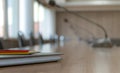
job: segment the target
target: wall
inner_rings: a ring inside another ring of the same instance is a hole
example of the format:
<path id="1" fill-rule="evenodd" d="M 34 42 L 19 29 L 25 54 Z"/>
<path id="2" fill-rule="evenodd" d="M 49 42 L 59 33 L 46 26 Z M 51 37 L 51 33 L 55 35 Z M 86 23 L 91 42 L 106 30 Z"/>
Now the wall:
<path id="1" fill-rule="evenodd" d="M 73 15 L 71 15 L 65 12 L 57 12 L 56 19 L 57 17 L 56 25 L 57 23 L 57 34 L 60 35 L 64 35 L 65 37 L 76 38 L 80 37 L 83 38 L 91 38 L 94 34 L 94 37 L 101 38 L 99 37 L 104 37 L 104 34 L 102 30 L 94 25 L 84 20 Z M 120 38 L 120 13 L 119 11 L 88 11 L 84 12 L 76 12 L 83 16 L 88 18 L 93 21 L 100 24 L 101 25 L 107 30 L 109 37 L 114 38 Z M 65 17 L 66 18 L 68 19 L 68 23 L 64 22 Z"/>

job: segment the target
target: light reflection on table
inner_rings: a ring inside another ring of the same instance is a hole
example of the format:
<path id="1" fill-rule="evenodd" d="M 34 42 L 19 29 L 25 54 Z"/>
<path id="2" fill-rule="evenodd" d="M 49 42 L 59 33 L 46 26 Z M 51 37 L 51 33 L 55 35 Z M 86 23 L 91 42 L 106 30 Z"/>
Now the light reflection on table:
<path id="1" fill-rule="evenodd" d="M 58 52 L 60 50 L 57 48 L 63 46 L 64 44 L 65 43 L 61 42 L 59 43 L 48 43 L 41 45 L 30 46 L 18 48 L 10 48 L 8 49 L 15 50 L 27 50 L 34 51 L 42 53 L 47 53 Z M 62 43 L 62 45 L 60 44 Z"/>
<path id="2" fill-rule="evenodd" d="M 1 68 L 0 69 L 0 73 L 22 73 L 20 72 L 25 73 L 120 73 L 120 47 L 106 48 L 93 48 L 86 44 L 81 42 L 71 41 L 73 42 L 66 42 L 64 46 L 62 47 L 61 48 L 58 43 L 57 45 L 58 46 L 57 48 L 52 50 L 53 51 L 59 49 L 64 55 L 62 57 L 63 59 L 61 61 L 52 63 L 39 64 L 29 65 L 13 67 Z M 42 46 L 42 48 L 40 50 L 43 52 L 49 52 L 51 51 L 48 47 L 52 48 L 57 46 L 56 45 L 51 45 L 46 44 L 46 47 Z M 42 49 L 43 48 L 45 49 Z"/>

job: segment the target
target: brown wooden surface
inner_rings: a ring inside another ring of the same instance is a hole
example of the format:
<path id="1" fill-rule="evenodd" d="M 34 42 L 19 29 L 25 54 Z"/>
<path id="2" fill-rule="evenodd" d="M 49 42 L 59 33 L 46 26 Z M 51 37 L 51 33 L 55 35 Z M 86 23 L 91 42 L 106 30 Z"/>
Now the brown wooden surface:
<path id="1" fill-rule="evenodd" d="M 95 34 L 93 35 L 98 38 L 99 37 L 104 37 L 104 35 L 103 30 L 102 30 L 94 25 L 78 17 L 65 12 L 57 12 L 57 13 L 56 17 L 57 15 L 56 21 L 57 19 L 56 25 L 57 23 L 57 34 L 62 35 L 64 35 L 66 37 L 76 38 L 80 37 L 85 38 L 91 38 L 92 35 L 90 34 L 93 33 L 91 34 Z M 80 12 L 76 12 L 83 16 L 103 26 L 107 31 L 109 37 L 114 38 L 120 38 L 120 33 L 119 35 L 120 29 L 120 11 L 82 11 Z M 64 20 L 65 18 L 68 19 L 69 23 L 65 23 Z M 76 28 L 73 31 L 70 26 L 70 25 L 74 25 L 72 26 Z M 75 30 L 76 30 L 80 33 L 75 34 Z M 92 33 L 89 33 L 88 32 L 88 31 L 90 32 Z"/>
<path id="2" fill-rule="evenodd" d="M 0 73 L 120 73 L 120 49 L 119 47 L 115 48 L 117 47 L 109 48 L 96 48 L 96 49 L 91 47 L 88 45 L 82 42 L 76 41 L 71 41 L 73 42 L 64 43 L 66 44 L 62 47 L 57 48 L 63 53 L 64 53 L 63 58 L 61 61 L 57 62 L 50 63 L 38 64 L 27 65 L 19 66 L 8 67 L 0 68 Z"/>

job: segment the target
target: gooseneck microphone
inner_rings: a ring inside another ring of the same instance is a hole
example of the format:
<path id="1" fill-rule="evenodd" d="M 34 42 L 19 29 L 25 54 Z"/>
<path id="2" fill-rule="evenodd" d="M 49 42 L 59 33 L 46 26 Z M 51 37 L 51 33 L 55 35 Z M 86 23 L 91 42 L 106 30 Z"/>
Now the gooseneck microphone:
<path id="1" fill-rule="evenodd" d="M 49 5 L 52 6 L 57 6 L 56 2 L 53 0 L 49 0 Z"/>
<path id="2" fill-rule="evenodd" d="M 83 19 L 92 24 L 97 26 L 98 27 L 103 30 L 104 34 L 104 37 L 106 38 L 101 39 L 93 40 L 91 44 L 92 44 L 93 47 L 98 47 L 109 48 L 113 46 L 113 42 L 112 44 L 111 39 L 108 38 L 108 35 L 106 29 L 101 25 L 83 16 L 75 12 L 72 12 L 70 11 L 66 8 L 56 4 L 55 0 L 49 0 L 49 5 L 55 7 L 62 9 L 68 13 L 75 16 Z"/>
<path id="3" fill-rule="evenodd" d="M 108 35 L 106 29 L 101 25 L 83 16 L 75 12 L 72 12 L 65 8 L 59 5 L 58 6 L 54 0 L 50 0 L 49 3 L 50 6 L 52 6 L 63 9 L 64 10 L 70 14 L 74 15 L 87 21 L 88 22 L 89 22 L 95 25 L 103 30 L 105 35 L 105 38 L 108 38 Z"/>
<path id="4" fill-rule="evenodd" d="M 68 23 L 68 25 L 72 30 L 75 34 L 75 35 L 79 36 L 80 32 L 79 32 L 77 28 L 79 27 L 80 28 L 79 30 L 82 30 L 86 32 L 86 33 L 91 35 L 92 39 L 95 39 L 96 38 L 94 34 L 88 30 L 84 28 L 80 27 L 76 24 L 75 25 L 74 27 L 73 24 L 75 23 L 73 23 L 66 18 L 64 20 L 65 23 Z M 84 40 L 83 37 L 78 37 L 82 39 L 80 40 Z M 87 39 L 86 38 L 86 40 L 87 40 Z"/>

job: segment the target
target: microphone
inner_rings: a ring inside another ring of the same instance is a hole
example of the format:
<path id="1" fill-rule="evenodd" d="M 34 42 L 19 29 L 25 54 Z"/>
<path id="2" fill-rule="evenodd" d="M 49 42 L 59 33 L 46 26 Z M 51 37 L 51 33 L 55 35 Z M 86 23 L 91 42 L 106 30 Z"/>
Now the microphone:
<path id="1" fill-rule="evenodd" d="M 90 23 L 92 23 L 92 24 L 97 26 L 98 27 L 103 30 L 104 34 L 104 37 L 106 38 L 94 40 L 92 42 L 92 46 L 95 47 L 112 47 L 113 45 L 111 41 L 112 40 L 108 38 L 108 34 L 105 28 L 101 25 L 83 16 L 75 12 L 72 12 L 70 11 L 66 8 L 56 4 L 55 0 L 49 0 L 49 5 L 55 7 L 62 9 L 68 13 L 72 15 L 77 16 L 79 18 L 81 18 L 85 20 Z"/>
<path id="2" fill-rule="evenodd" d="M 56 2 L 54 0 L 50 0 L 49 3 L 50 6 L 56 6 Z"/>

